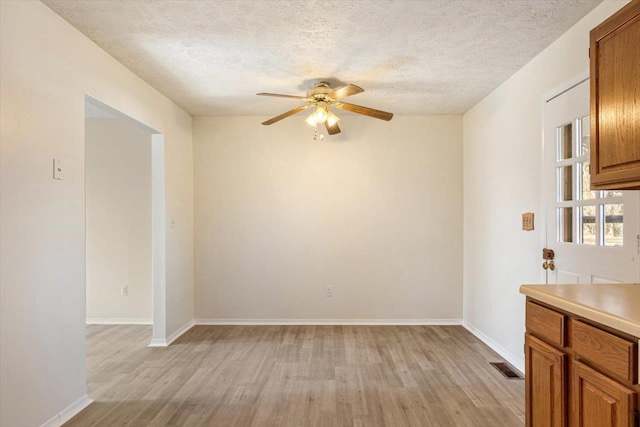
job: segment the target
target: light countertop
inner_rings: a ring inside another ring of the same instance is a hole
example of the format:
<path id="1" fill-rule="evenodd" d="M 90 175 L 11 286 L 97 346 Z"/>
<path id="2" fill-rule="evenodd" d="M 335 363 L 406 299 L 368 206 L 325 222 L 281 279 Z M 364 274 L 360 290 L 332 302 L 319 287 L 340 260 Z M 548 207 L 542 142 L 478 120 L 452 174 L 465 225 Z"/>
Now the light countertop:
<path id="1" fill-rule="evenodd" d="M 519 292 L 531 298 L 593 321 L 640 338 L 640 284 L 584 284 L 580 285 L 522 285 Z"/>

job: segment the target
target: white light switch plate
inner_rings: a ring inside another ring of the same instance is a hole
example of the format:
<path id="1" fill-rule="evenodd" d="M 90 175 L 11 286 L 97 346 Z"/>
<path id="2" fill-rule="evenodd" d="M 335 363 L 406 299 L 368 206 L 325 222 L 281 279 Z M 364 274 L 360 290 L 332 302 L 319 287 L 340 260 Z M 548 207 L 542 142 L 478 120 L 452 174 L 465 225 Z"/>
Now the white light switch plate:
<path id="1" fill-rule="evenodd" d="M 63 164 L 62 160 L 57 159 L 53 159 L 53 179 L 59 180 L 63 180 Z"/>

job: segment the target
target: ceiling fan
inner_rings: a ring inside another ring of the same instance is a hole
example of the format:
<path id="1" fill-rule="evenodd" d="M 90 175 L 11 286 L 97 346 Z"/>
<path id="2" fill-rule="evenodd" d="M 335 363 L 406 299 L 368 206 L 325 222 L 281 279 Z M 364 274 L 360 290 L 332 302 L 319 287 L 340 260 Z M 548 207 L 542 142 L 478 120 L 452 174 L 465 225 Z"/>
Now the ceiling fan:
<path id="1" fill-rule="evenodd" d="M 364 89 L 352 84 L 347 85 L 338 89 L 333 89 L 328 82 L 321 81 L 312 88 L 308 90 L 306 96 L 300 96 L 266 93 L 258 93 L 259 96 L 266 96 L 299 99 L 306 101 L 306 104 L 286 112 L 270 119 L 262 123 L 264 125 L 270 125 L 290 116 L 297 114 L 310 108 L 315 106 L 315 110 L 312 113 L 305 121 L 312 126 L 316 127 L 318 123 L 324 123 L 329 135 L 339 134 L 341 131 L 338 125 L 339 118 L 331 111 L 330 107 L 334 107 L 338 109 L 368 116 L 387 121 L 392 120 L 393 114 L 391 113 L 353 104 L 342 102 L 341 100 L 349 96 L 364 92 Z"/>

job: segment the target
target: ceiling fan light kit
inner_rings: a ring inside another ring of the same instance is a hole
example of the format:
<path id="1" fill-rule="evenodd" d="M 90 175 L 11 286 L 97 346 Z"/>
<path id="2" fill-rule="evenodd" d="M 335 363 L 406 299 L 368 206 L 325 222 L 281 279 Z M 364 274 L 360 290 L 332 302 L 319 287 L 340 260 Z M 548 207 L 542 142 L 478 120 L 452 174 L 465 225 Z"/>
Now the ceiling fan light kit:
<path id="1" fill-rule="evenodd" d="M 267 93 L 258 93 L 259 96 L 268 96 L 303 100 L 307 102 L 306 104 L 277 116 L 262 123 L 264 125 L 270 125 L 290 116 L 297 114 L 310 108 L 315 107 L 314 111 L 311 114 L 305 121 L 316 129 L 316 137 L 313 138 L 317 140 L 317 125 L 324 123 L 329 135 L 334 135 L 341 132 L 337 122 L 341 119 L 329 108 L 331 107 L 387 121 L 391 120 L 393 116 L 392 113 L 352 104 L 342 102 L 341 99 L 353 95 L 364 92 L 365 90 L 355 85 L 350 84 L 338 89 L 333 89 L 329 83 L 323 81 L 318 83 L 312 88 L 307 91 L 306 97 L 300 96 L 287 95 Z"/>

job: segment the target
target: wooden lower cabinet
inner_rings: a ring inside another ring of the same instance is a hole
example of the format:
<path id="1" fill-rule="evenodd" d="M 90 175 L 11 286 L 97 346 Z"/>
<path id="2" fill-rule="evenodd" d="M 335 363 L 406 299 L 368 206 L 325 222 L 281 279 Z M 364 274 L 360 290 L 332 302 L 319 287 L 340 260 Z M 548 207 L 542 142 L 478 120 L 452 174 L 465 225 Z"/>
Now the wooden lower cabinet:
<path id="1" fill-rule="evenodd" d="M 634 427 L 637 422 L 634 411 L 635 407 L 636 393 L 631 389 L 622 385 L 580 362 L 574 362 L 572 376 L 572 403 L 573 419 L 576 426 L 587 427 Z"/>
<path id="2" fill-rule="evenodd" d="M 527 334 L 526 339 L 526 369 L 525 376 L 532 380 L 526 382 L 526 413 L 527 425 L 533 427 L 565 427 L 567 422 L 566 392 L 567 388 L 566 379 L 566 354 L 557 350 L 545 342 Z"/>
<path id="3" fill-rule="evenodd" d="M 547 305 L 527 299 L 527 311 L 532 311 L 535 315 L 527 315 L 527 331 L 525 335 L 525 401 L 527 427 L 640 427 L 640 397 L 638 339 L 602 326 Z M 566 336 L 566 340 L 548 339 Z M 548 324 L 541 326 L 540 322 L 548 320 Z M 536 320 L 529 323 L 529 319 Z"/>

